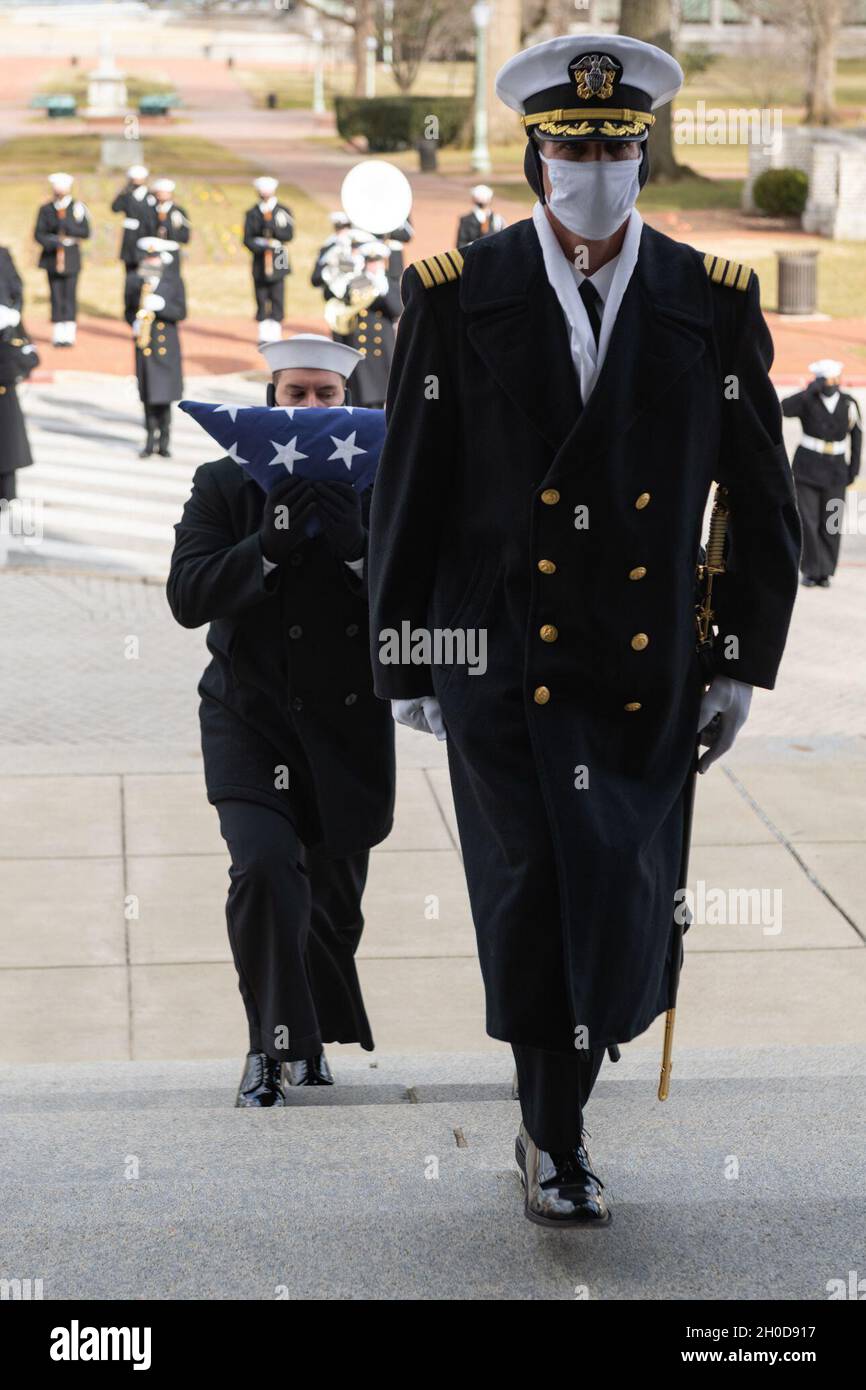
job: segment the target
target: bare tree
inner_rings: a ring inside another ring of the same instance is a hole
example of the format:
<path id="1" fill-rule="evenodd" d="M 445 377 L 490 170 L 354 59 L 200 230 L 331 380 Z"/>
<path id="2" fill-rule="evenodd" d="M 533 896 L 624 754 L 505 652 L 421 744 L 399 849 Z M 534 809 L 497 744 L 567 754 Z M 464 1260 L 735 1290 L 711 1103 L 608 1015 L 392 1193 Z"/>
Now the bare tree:
<path id="1" fill-rule="evenodd" d="M 354 0 L 350 5 L 342 0 L 303 0 L 306 5 L 324 17 L 346 25 L 352 30 L 352 38 L 354 69 L 354 96 L 364 96 L 367 55 L 367 40 L 375 35 L 374 0 Z"/>
<path id="2" fill-rule="evenodd" d="M 669 52 L 673 53 L 673 15 L 672 0 L 622 0 L 619 25 L 620 33 L 651 43 Z M 672 180 L 690 175 L 691 171 L 677 163 L 674 153 L 672 114 L 672 104 L 668 103 L 659 109 L 649 137 L 653 176 L 657 179 Z"/>
<path id="3" fill-rule="evenodd" d="M 458 6 L 457 0 L 397 0 L 390 26 L 392 32 L 393 52 L 391 67 L 397 86 L 403 92 L 409 91 L 416 79 L 422 62 L 428 53 L 432 41 L 445 21 Z M 465 4 L 459 3 L 459 10 L 465 10 Z"/>
<path id="4" fill-rule="evenodd" d="M 793 28 L 804 46 L 806 58 L 806 88 L 804 93 L 805 123 L 812 125 L 832 125 L 835 118 L 835 82 L 840 27 L 850 6 L 843 0 L 744 0 L 743 9 L 790 33 Z"/>

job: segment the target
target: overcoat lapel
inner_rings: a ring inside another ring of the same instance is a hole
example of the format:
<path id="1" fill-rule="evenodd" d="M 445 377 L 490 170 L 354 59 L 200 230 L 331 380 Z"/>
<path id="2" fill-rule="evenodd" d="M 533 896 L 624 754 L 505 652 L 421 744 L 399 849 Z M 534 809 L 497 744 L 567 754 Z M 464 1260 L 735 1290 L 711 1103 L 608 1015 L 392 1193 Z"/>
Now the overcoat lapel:
<path id="1" fill-rule="evenodd" d="M 520 254 L 515 256 L 513 241 L 506 249 L 490 237 L 468 263 L 461 282 L 461 306 L 468 315 L 468 338 L 491 374 L 555 452 L 551 475 L 566 461 L 574 467 L 574 445 L 586 459 L 598 457 L 598 448 L 633 425 L 643 412 L 655 407 L 704 352 L 712 313 L 708 284 L 696 278 L 684 279 L 682 258 L 672 256 L 665 239 L 645 225 L 637 263 L 622 301 L 602 368 L 586 407 L 582 407 L 578 379 L 570 354 L 569 332 L 562 308 L 546 276 L 540 244 L 531 220 L 521 224 Z"/>

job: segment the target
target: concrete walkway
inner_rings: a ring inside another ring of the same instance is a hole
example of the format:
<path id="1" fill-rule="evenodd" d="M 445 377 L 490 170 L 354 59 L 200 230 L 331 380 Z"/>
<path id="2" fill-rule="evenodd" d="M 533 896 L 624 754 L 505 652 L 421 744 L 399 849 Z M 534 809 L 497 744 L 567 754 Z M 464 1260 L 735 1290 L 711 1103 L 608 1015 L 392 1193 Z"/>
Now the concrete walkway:
<path id="1" fill-rule="evenodd" d="M 341 1062 L 338 1090 L 292 1094 L 290 1108 L 257 1114 L 230 1109 L 238 1062 L 45 1067 L 0 1071 L 3 1142 L 0 1158 L 2 1277 L 41 1278 L 44 1298 L 552 1300 L 827 1299 L 834 1279 L 848 1287 L 850 1270 L 861 1270 L 864 1209 L 861 1138 L 853 1121 L 866 1104 L 866 1047 L 681 1050 L 671 1100 L 657 1104 L 655 1057 L 633 1053 L 603 1070 L 588 1110 L 591 1152 L 614 1208 L 609 1230 L 554 1232 L 526 1223 L 512 1145 L 518 1122 L 505 1055 L 421 1055 Z"/>

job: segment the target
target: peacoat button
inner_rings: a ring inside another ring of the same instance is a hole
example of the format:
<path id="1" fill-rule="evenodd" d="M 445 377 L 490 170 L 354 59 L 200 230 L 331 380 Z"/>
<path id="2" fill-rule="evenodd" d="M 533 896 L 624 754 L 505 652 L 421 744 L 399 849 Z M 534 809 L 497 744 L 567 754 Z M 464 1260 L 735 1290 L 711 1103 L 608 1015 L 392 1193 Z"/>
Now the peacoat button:
<path id="1" fill-rule="evenodd" d="M 542 559 L 537 562 L 537 567 L 542 574 L 549 575 L 555 573 L 557 567 L 555 563 L 548 559 Z"/>
<path id="2" fill-rule="evenodd" d="M 359 334 L 357 340 L 359 342 L 364 344 L 367 340 L 367 334 Z"/>
<path id="3" fill-rule="evenodd" d="M 558 630 L 554 624 L 545 624 L 540 628 L 539 633 L 542 640 L 549 643 L 555 642 L 558 638 Z"/>
<path id="4" fill-rule="evenodd" d="M 642 651 L 649 645 L 649 638 L 646 633 L 640 632 L 634 635 L 631 639 L 631 647 L 636 651 Z"/>
<path id="5" fill-rule="evenodd" d="M 541 500 L 545 505 L 552 506 L 557 504 L 560 500 L 560 492 L 556 489 L 551 488 L 544 490 L 541 494 Z"/>
<path id="6" fill-rule="evenodd" d="M 550 691 L 548 687 L 542 685 L 536 688 L 533 694 L 533 699 L 536 704 L 543 705 L 547 703 L 550 699 Z"/>
<path id="7" fill-rule="evenodd" d="M 648 492 L 642 492 L 635 501 L 635 509 L 642 510 L 647 506 L 650 500 L 651 494 Z"/>
<path id="8" fill-rule="evenodd" d="M 165 326 L 164 322 L 160 321 L 157 321 L 156 324 L 157 329 L 160 330 L 164 328 Z"/>
<path id="9" fill-rule="evenodd" d="M 355 623 L 350 623 L 345 630 L 348 637 L 353 637 L 359 633 L 359 625 Z"/>
<path id="10" fill-rule="evenodd" d="M 356 693 L 352 692 L 345 697 L 344 702 L 345 706 L 350 706 L 354 705 L 357 701 L 358 697 Z"/>
<path id="11" fill-rule="evenodd" d="M 381 356 L 383 351 L 379 348 L 373 348 L 373 356 Z"/>
<path id="12" fill-rule="evenodd" d="M 158 349 L 158 355 L 166 355 L 167 349 L 163 348 L 165 347 L 161 347 L 159 348 Z"/>
<path id="13" fill-rule="evenodd" d="M 294 624 L 289 629 L 289 637 L 292 639 L 297 639 L 302 636 L 303 630 L 300 625 Z"/>
<path id="14" fill-rule="evenodd" d="M 635 712 L 641 709 L 641 702 L 630 702 L 625 704 L 624 709 L 628 712 Z"/>
<path id="15" fill-rule="evenodd" d="M 642 566 L 637 566 L 629 571 L 629 579 L 633 581 L 641 580 L 645 577 L 647 572 L 646 567 Z"/>
<path id="16" fill-rule="evenodd" d="M 294 697 L 291 701 L 291 708 L 295 711 L 301 711 L 303 708 L 303 700 L 299 697 Z"/>
<path id="17" fill-rule="evenodd" d="M 148 347 L 147 347 L 143 349 L 143 355 L 148 356 L 152 354 L 152 350 Z"/>
<path id="18" fill-rule="evenodd" d="M 359 349 L 359 351 L 362 356 L 366 356 L 367 350 L 367 349 L 363 347 Z"/>

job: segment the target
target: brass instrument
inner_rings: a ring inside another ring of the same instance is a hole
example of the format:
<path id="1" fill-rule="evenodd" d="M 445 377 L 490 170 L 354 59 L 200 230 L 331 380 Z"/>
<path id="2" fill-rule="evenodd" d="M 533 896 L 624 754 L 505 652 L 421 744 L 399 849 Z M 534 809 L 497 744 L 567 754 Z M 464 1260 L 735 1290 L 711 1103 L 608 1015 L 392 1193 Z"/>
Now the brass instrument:
<path id="1" fill-rule="evenodd" d="M 136 315 L 136 322 L 138 326 L 136 330 L 136 345 L 142 350 L 150 346 L 153 322 L 156 316 L 154 311 L 144 309 L 145 300 L 154 290 L 155 279 L 144 278 L 140 292 L 139 305 Z"/>
<path id="2" fill-rule="evenodd" d="M 712 606 L 713 578 L 725 572 L 725 544 L 730 514 L 727 489 L 719 484 L 715 490 L 704 563 L 697 566 L 696 577 L 703 590 L 695 611 L 695 616 L 699 653 L 706 654 L 711 646 L 712 626 L 715 616 Z M 682 921 L 675 932 L 670 999 L 670 1005 L 666 1012 L 662 1059 L 657 1098 L 661 1101 L 668 1099 L 672 1067 L 672 1054 L 682 942 Z M 696 769 L 692 769 L 684 822 L 683 851 L 681 874 L 682 888 L 686 886 L 689 848 L 696 776 Z"/>
<path id="3" fill-rule="evenodd" d="M 381 292 L 362 271 L 354 274 L 344 290 L 345 298 L 335 297 L 326 302 L 323 311 L 326 321 L 334 334 L 341 336 L 350 336 L 360 315 L 374 302 Z"/>
<path id="4" fill-rule="evenodd" d="M 60 244 L 56 247 L 55 262 L 56 273 L 61 274 L 65 273 L 66 265 L 66 249 L 61 240 Z M 56 209 L 60 226 L 58 230 L 58 234 L 62 239 L 64 232 L 64 224 L 66 220 L 66 207 Z"/>

